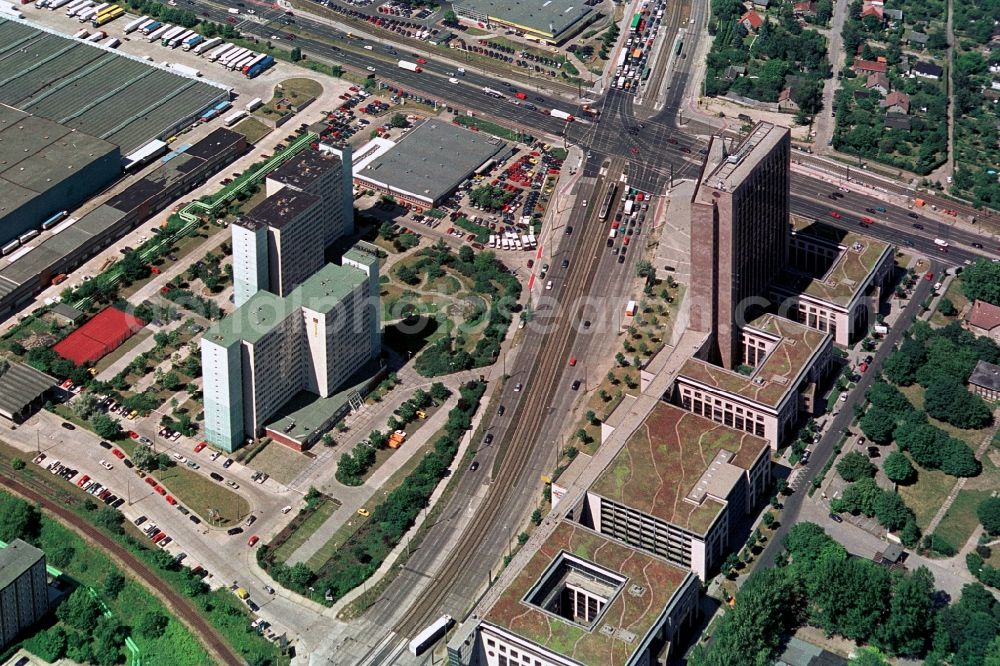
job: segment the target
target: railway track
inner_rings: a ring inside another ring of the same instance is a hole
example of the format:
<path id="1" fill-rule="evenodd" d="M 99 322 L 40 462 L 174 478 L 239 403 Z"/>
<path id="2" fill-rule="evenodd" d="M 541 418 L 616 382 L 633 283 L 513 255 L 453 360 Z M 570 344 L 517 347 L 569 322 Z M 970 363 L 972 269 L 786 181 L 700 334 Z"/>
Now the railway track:
<path id="1" fill-rule="evenodd" d="M 487 534 L 508 509 L 507 504 L 517 481 L 532 453 L 537 435 L 547 414 L 546 406 L 550 396 L 557 391 L 576 336 L 572 326 L 577 314 L 576 307 L 565 307 L 580 302 L 581 297 L 589 293 L 596 274 L 597 264 L 592 259 L 599 255 L 604 238 L 604 226 L 595 218 L 596 204 L 590 213 L 591 220 L 584 225 L 588 232 L 572 251 L 571 266 L 575 279 L 567 277 L 559 294 L 560 309 L 556 315 L 556 326 L 545 338 L 539 350 L 538 360 L 532 367 L 525 384 L 525 397 L 515 409 L 513 420 L 515 424 L 506 454 L 482 504 L 428 588 L 395 628 L 397 635 L 411 637 L 433 617 L 452 588 L 460 571 Z M 623 157 L 611 159 L 600 191 L 592 193 L 592 201 L 601 201 L 611 183 L 616 182 L 626 163 Z"/>
<path id="2" fill-rule="evenodd" d="M 28 477 L 22 480 L 12 479 L 13 470 L 7 463 L 0 465 L 0 486 L 13 494 L 38 505 L 89 541 L 102 549 L 129 571 L 145 586 L 167 605 L 171 612 L 187 626 L 216 661 L 221 664 L 246 664 L 245 660 L 234 651 L 210 623 L 205 620 L 191 602 L 176 591 L 141 560 L 58 501 L 51 499 L 52 489 L 42 482 Z"/>

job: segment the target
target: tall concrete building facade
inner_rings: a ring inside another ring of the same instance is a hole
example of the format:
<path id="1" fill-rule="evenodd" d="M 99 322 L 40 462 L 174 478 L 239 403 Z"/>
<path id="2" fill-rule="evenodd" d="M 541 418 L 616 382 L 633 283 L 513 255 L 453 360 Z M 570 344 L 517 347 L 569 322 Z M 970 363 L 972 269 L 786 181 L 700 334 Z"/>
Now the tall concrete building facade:
<path id="1" fill-rule="evenodd" d="M 762 306 L 770 284 L 786 264 L 790 231 L 790 130 L 767 123 L 759 123 L 740 143 L 730 147 L 723 138 L 713 138 L 691 205 L 691 259 L 693 267 L 691 285 L 691 328 L 711 334 L 708 359 L 731 369 L 740 363 L 740 326 L 756 300 Z"/>
<path id="2" fill-rule="evenodd" d="M 278 296 L 286 296 L 323 266 L 324 261 L 323 244 L 325 217 L 322 198 L 308 193 L 287 189 L 268 197 L 246 215 L 233 223 L 232 239 L 233 244 L 234 297 L 237 306 L 244 304 L 259 290 L 266 290 Z"/>
<path id="3" fill-rule="evenodd" d="M 354 232 L 353 209 L 353 184 L 350 147 L 338 151 L 302 151 L 266 177 L 266 192 L 270 197 L 284 188 L 307 193 L 320 197 L 323 222 L 323 248 Z"/>
<path id="4" fill-rule="evenodd" d="M 0 550 L 0 647 L 5 647 L 19 635 L 24 629 L 32 625 L 45 615 L 48 608 L 48 593 L 45 555 L 43 551 L 19 539 L 15 539 L 8 547 Z"/>
<path id="5" fill-rule="evenodd" d="M 204 393 L 206 439 L 212 444 L 228 451 L 237 449 L 245 439 L 261 432 L 266 422 L 302 390 L 326 398 L 370 360 L 381 354 L 377 257 L 352 249 L 346 254 L 343 266 L 328 264 L 284 297 L 265 290 L 258 291 L 226 318 L 207 331 L 201 341 Z"/>

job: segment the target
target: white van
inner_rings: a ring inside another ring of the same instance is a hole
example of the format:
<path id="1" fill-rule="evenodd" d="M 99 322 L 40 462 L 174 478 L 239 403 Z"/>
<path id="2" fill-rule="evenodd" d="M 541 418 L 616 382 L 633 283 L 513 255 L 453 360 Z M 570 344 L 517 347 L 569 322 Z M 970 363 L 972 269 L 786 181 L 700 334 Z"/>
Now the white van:
<path id="1" fill-rule="evenodd" d="M 464 76 L 466 72 L 465 68 L 463 67 L 458 67 L 456 71 L 460 76 Z"/>
<path id="2" fill-rule="evenodd" d="M 454 84 L 458 84 L 458 80 L 459 79 L 452 77 L 448 79 L 449 83 Z"/>

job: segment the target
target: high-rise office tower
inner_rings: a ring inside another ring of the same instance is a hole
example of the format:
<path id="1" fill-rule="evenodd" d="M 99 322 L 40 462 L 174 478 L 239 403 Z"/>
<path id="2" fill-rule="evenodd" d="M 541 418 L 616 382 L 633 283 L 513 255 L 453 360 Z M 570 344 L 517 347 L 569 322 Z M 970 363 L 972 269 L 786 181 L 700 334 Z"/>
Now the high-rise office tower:
<path id="1" fill-rule="evenodd" d="M 734 146 L 722 138 L 713 138 L 691 205 L 691 329 L 711 333 L 708 359 L 731 369 L 740 363 L 740 327 L 755 306 L 763 305 L 769 285 L 785 264 L 790 232 L 789 212 L 790 190 L 790 136 L 789 129 L 759 122 L 743 140 Z"/>

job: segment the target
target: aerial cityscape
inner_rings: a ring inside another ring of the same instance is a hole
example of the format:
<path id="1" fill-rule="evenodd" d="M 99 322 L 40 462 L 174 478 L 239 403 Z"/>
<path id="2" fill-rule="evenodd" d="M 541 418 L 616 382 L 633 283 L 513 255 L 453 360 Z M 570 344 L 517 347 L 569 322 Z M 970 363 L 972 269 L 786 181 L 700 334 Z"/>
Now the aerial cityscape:
<path id="1" fill-rule="evenodd" d="M 983 0 L 629 0 L 8 0 L 0 2 L 0 664 L 332 666 L 838 666 L 1000 666 L 1000 56 L 1000 4 Z"/>

